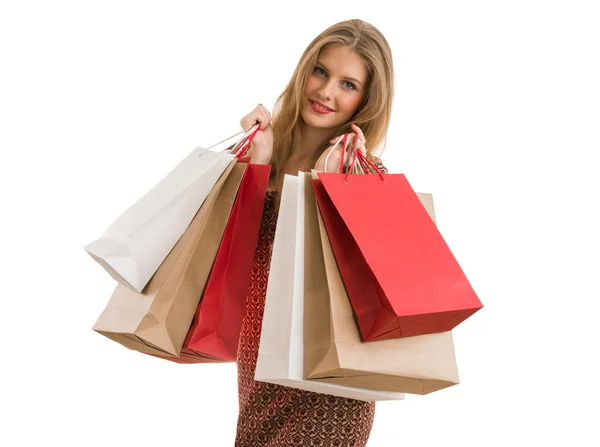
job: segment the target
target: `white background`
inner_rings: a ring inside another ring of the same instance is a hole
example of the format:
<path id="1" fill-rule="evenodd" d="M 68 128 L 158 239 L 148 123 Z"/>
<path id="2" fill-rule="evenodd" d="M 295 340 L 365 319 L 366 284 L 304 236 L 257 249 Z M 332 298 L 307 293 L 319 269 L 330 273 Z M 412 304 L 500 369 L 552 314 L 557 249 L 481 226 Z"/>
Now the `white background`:
<path id="1" fill-rule="evenodd" d="M 394 112 L 383 160 L 392 172 L 404 172 L 416 190 L 434 193 L 439 227 L 486 307 L 454 330 L 461 384 L 427 396 L 409 396 L 405 402 L 379 403 L 369 446 L 465 446 L 598 445 L 598 312 L 600 267 L 598 151 L 600 147 L 600 15 L 597 1 L 350 1 L 301 1 L 295 2 L 3 1 L 0 7 L 0 193 L 2 198 L 1 241 L 1 415 L 0 444 L 7 446 L 233 446 L 237 414 L 237 388 L 235 365 L 177 365 L 128 350 L 90 330 L 115 286 L 110 278 L 81 248 L 100 235 L 113 220 L 197 145 L 207 146 L 239 131 L 239 119 L 259 102 L 271 107 L 290 77 L 303 50 L 320 31 L 338 21 L 357 17 L 375 24 L 387 37 L 393 50 L 397 79 Z"/>

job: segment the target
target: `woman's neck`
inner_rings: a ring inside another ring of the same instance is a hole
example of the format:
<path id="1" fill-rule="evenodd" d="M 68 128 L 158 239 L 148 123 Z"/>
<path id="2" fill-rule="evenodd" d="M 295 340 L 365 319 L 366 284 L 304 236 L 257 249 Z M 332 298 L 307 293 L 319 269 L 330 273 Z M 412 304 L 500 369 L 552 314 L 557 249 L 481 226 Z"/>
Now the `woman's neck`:
<path id="1" fill-rule="evenodd" d="M 296 146 L 291 154 L 293 159 L 299 159 L 312 158 L 319 149 L 321 149 L 323 142 L 330 138 L 331 133 L 331 129 L 313 128 L 315 127 L 302 126 L 300 130 L 299 140 L 296 142 Z"/>

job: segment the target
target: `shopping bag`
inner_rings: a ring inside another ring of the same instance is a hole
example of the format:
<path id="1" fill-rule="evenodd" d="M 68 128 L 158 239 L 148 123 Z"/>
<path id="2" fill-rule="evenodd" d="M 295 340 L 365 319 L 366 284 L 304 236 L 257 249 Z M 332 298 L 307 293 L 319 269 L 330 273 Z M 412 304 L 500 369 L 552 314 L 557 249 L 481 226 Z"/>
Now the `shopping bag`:
<path id="1" fill-rule="evenodd" d="M 85 246 L 85 250 L 118 282 L 131 288 L 136 291 L 141 292 L 186 229 L 218 179 L 233 159 L 235 155 L 225 152 L 217 152 L 197 147 L 147 193 L 122 214 L 104 233 L 100 238 Z"/>
<path id="2" fill-rule="evenodd" d="M 254 380 L 277 384 L 321 393 L 367 401 L 388 400 L 397 400 L 405 398 L 402 393 L 382 392 L 313 381 L 303 380 L 304 364 L 303 334 L 304 328 L 304 298 L 305 264 L 304 253 L 305 191 L 311 187 L 303 172 L 298 177 L 285 175 L 271 262 L 258 356 Z"/>
<path id="3" fill-rule="evenodd" d="M 315 293 L 305 293 L 304 376 L 307 380 L 386 391 L 392 391 L 416 394 L 426 394 L 456 385 L 459 381 L 451 331 L 447 332 L 363 343 L 361 339 L 354 317 L 323 221 L 319 213 L 317 221 L 319 227 L 322 258 L 325 266 L 326 280 L 314 275 L 309 289 Z M 425 196 L 428 208 L 432 205 L 430 196 Z"/>
<path id="4" fill-rule="evenodd" d="M 209 356 L 225 361 L 235 361 L 237 353 L 240 331 L 246 303 L 246 299 L 260 227 L 264 203 L 270 172 L 270 165 L 248 164 L 208 281 L 183 347 L 182 352 L 192 355 Z"/>
<path id="5" fill-rule="evenodd" d="M 354 175 L 331 173 L 318 173 L 318 180 L 313 180 L 313 187 L 342 278 L 354 309 L 363 341 L 405 337 L 447 331 L 452 329 L 482 307 L 481 303 L 457 261 L 440 233 L 403 174 Z M 357 157 L 365 164 L 370 162 L 357 151 Z"/>
<path id="6" fill-rule="evenodd" d="M 187 229 L 163 262 L 142 293 L 133 290 L 121 284 L 118 284 L 106 308 L 92 329 L 129 348 L 145 353 L 167 356 L 178 356 L 191 324 L 220 244 L 224 230 L 245 170 L 246 165 L 232 162 L 215 185 Z"/>

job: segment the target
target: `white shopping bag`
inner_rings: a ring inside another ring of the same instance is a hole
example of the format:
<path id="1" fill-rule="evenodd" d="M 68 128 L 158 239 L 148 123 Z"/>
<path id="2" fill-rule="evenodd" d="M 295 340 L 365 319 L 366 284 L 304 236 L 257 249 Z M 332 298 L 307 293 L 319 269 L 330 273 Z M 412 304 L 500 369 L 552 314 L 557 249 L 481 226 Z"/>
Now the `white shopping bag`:
<path id="1" fill-rule="evenodd" d="M 303 380 L 304 366 L 303 332 L 304 326 L 304 195 L 305 182 L 310 181 L 310 174 L 300 173 L 298 177 L 285 175 L 270 270 L 259 350 L 254 380 L 277 384 L 337 396 L 367 401 L 392 400 L 404 400 L 404 393 L 376 391 L 327 383 Z"/>
<path id="2" fill-rule="evenodd" d="M 227 152 L 217 152 L 197 147 L 185 158 L 163 179 L 121 215 L 104 233 L 100 238 L 85 246 L 85 250 L 111 274 L 114 279 L 138 292 L 142 292 L 147 283 L 187 228 L 215 184 L 230 163 L 234 163 L 235 156 Z"/>

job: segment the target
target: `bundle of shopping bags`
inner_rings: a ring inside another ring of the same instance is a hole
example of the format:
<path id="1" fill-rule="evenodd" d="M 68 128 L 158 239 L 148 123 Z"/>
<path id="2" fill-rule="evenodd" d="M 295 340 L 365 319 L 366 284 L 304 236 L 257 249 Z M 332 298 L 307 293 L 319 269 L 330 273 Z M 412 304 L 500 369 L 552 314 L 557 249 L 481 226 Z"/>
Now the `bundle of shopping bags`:
<path id="1" fill-rule="evenodd" d="M 483 306 L 437 228 L 431 194 L 415 193 L 403 174 L 384 174 L 357 150 L 348 161 L 342 158 L 338 172 L 299 172 L 297 176 L 284 175 L 268 282 L 255 379 L 310 391 L 370 401 L 404 399 L 404 393 L 425 395 L 454 385 L 459 381 L 451 330 Z M 244 155 L 257 131 L 256 126 L 223 152 L 197 148 L 157 185 L 116 220 L 99 239 L 86 246 L 86 250 L 118 283 L 93 330 L 131 349 L 178 363 L 235 362 L 239 337 L 271 167 L 251 163 Z M 343 144 L 346 153 L 347 134 L 336 143 Z"/>
<path id="2" fill-rule="evenodd" d="M 115 290 L 93 328 L 97 332 L 133 350 L 181 363 L 209 363 L 235 360 L 240 328 L 245 307 L 245 300 L 270 171 L 270 166 L 250 164 L 243 155 L 257 131 L 256 126 L 237 143 L 221 151 L 196 148 L 173 169 L 151 190 L 128 209 L 96 240 L 85 247 L 86 251 L 105 268 L 117 282 Z"/>

